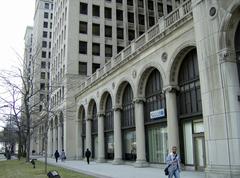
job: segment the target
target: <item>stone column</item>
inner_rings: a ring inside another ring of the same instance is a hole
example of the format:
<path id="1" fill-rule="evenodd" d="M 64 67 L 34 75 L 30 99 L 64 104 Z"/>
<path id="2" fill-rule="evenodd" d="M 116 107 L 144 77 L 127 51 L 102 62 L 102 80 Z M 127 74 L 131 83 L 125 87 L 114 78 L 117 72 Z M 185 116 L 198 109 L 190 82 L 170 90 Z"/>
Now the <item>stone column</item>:
<path id="1" fill-rule="evenodd" d="M 62 127 L 60 126 L 62 126 L 60 122 L 58 124 L 58 134 L 57 132 L 58 136 L 58 149 L 60 152 L 63 148 L 62 147 L 62 138 L 61 140 L 62 136 Z"/>
<path id="2" fill-rule="evenodd" d="M 58 148 L 57 147 L 56 138 L 57 134 L 56 131 L 56 126 L 54 126 L 53 129 L 53 149 L 54 153 Z"/>
<path id="3" fill-rule="evenodd" d="M 115 109 L 114 107 L 114 159 L 113 164 L 121 164 L 122 162 L 122 144 L 121 127 L 121 111 L 120 107 L 116 107 Z"/>
<path id="4" fill-rule="evenodd" d="M 176 146 L 178 150 L 179 154 L 180 153 L 179 140 L 179 130 L 178 125 L 177 108 L 176 94 L 176 90 L 173 86 L 169 86 L 164 89 L 166 94 L 167 115 L 167 122 L 168 140 L 168 148 L 170 152 L 172 147 L 172 146 Z"/>
<path id="5" fill-rule="evenodd" d="M 88 117 L 86 121 L 86 150 L 87 148 L 92 152 L 93 151 L 92 148 L 92 142 L 91 129 L 92 121 L 91 117 Z M 85 149 L 84 151 L 86 151 Z"/>
<path id="6" fill-rule="evenodd" d="M 239 19 L 239 16 L 235 16 L 239 11 L 231 9 L 233 4 L 237 5 L 236 1 L 226 1 L 222 2 L 218 1 L 214 4 L 207 1 L 192 0 L 192 5 L 194 28 L 198 29 L 195 33 L 196 43 L 198 56 L 199 72 L 201 88 L 201 94 L 203 115 L 206 152 L 206 178 L 236 178 L 240 177 L 240 143 L 239 120 L 240 116 L 239 87 L 237 63 L 235 50 L 233 49 L 234 39 L 234 35 L 236 25 L 235 18 Z"/>
<path id="7" fill-rule="evenodd" d="M 145 136 L 144 119 L 144 102 L 143 98 L 136 98 L 138 99 L 134 99 L 135 113 L 136 132 L 136 136 L 137 158 L 135 165 L 137 167 L 143 167 L 147 166 L 146 157 L 146 151 Z"/>
<path id="8" fill-rule="evenodd" d="M 104 142 L 105 144 L 104 139 L 104 114 L 98 114 L 98 155 L 97 162 L 105 162 L 105 146 Z"/>
<path id="9" fill-rule="evenodd" d="M 52 132 L 51 134 L 52 130 L 50 127 L 48 130 L 48 157 L 51 157 L 53 153 L 52 152 Z"/>

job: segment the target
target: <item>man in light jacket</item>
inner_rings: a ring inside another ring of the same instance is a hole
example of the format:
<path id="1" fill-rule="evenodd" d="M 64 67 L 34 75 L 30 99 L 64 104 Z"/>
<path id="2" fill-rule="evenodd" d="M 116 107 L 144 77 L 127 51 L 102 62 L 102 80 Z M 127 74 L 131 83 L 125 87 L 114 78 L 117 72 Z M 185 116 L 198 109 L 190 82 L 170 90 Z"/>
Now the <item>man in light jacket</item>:
<path id="1" fill-rule="evenodd" d="M 177 153 L 176 150 L 177 152 L 177 150 L 176 146 L 174 146 L 172 147 L 172 151 L 167 157 L 166 162 L 168 167 L 169 175 L 168 177 L 171 178 L 174 176 L 176 178 L 180 178 L 180 157 Z"/>

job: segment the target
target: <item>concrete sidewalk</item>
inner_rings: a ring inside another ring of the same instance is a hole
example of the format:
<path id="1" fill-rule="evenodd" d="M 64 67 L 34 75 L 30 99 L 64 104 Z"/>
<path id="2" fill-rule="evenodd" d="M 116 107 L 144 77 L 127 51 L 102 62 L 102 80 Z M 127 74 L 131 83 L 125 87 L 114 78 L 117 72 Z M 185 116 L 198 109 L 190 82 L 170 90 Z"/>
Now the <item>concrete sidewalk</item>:
<path id="1" fill-rule="evenodd" d="M 48 158 L 48 163 L 52 165 L 63 167 L 72 170 L 96 177 L 101 178 L 162 178 L 166 177 L 163 170 L 159 168 L 145 167 L 147 168 L 136 168 L 130 165 L 113 165 L 110 163 L 102 163 L 90 162 L 89 166 L 85 161 L 83 161 L 77 160 L 61 162 L 60 160 L 57 164 L 54 159 Z M 184 178 L 202 178 L 206 177 L 204 172 L 200 172 L 182 171 L 181 173 L 181 177 Z M 44 162 L 44 158 L 39 158 L 37 159 Z"/>

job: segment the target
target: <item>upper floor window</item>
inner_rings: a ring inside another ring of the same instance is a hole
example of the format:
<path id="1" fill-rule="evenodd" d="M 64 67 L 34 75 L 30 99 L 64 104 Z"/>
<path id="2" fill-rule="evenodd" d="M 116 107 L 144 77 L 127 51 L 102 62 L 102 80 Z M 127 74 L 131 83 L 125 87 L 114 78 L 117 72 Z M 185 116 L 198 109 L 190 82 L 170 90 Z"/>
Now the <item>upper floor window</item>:
<path id="1" fill-rule="evenodd" d="M 79 53 L 82 54 L 87 54 L 87 42 L 83 41 L 79 41 Z"/>
<path id="2" fill-rule="evenodd" d="M 43 25 L 44 28 L 48 28 L 48 22 L 44 22 Z"/>
<path id="3" fill-rule="evenodd" d="M 87 34 L 87 22 L 80 21 L 79 24 L 79 33 L 82 33 Z"/>
<path id="4" fill-rule="evenodd" d="M 79 62 L 79 68 L 78 66 L 79 70 L 79 74 L 82 75 L 87 75 L 87 63 L 85 62 Z"/>
<path id="5" fill-rule="evenodd" d="M 100 17 L 100 7 L 96 5 L 93 5 L 92 15 L 96 17 Z"/>
<path id="6" fill-rule="evenodd" d="M 100 24 L 92 24 L 92 34 L 98 36 L 100 36 Z"/>
<path id="7" fill-rule="evenodd" d="M 80 14 L 83 14 L 87 15 L 88 13 L 88 4 L 84 3 L 80 3 Z"/>
<path id="8" fill-rule="evenodd" d="M 45 9 L 49 9 L 49 3 L 45 3 L 44 6 Z"/>
<path id="9" fill-rule="evenodd" d="M 111 8 L 109 8 L 105 7 L 105 18 L 110 19 L 112 19 L 112 13 Z"/>
<path id="10" fill-rule="evenodd" d="M 44 18 L 48 19 L 48 15 L 50 15 L 46 12 L 44 12 Z"/>

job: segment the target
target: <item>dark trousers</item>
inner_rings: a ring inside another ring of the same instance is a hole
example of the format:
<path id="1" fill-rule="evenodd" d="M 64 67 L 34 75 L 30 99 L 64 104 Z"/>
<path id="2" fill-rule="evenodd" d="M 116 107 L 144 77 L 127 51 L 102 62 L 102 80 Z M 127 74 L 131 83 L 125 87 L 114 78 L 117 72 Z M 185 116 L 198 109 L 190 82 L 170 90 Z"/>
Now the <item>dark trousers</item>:
<path id="1" fill-rule="evenodd" d="M 89 165 L 89 157 L 87 157 L 87 162 Z"/>
<path id="2" fill-rule="evenodd" d="M 55 158 L 57 163 L 58 160 L 58 157 Z"/>

